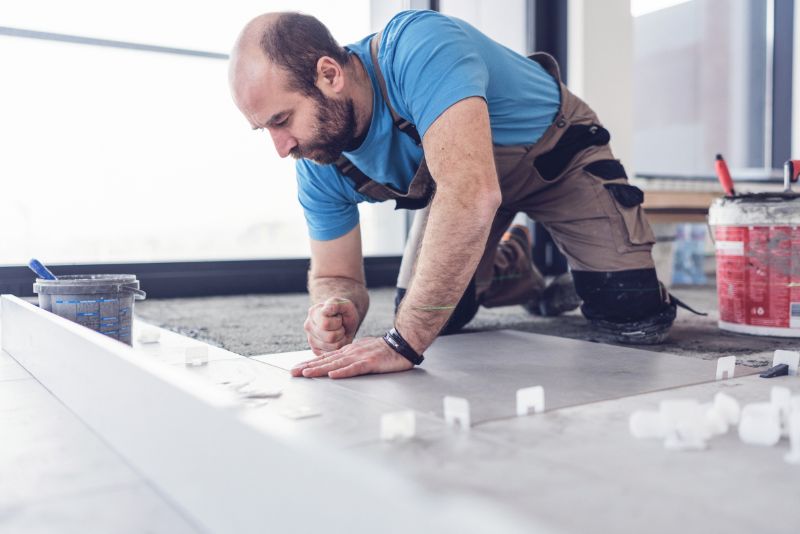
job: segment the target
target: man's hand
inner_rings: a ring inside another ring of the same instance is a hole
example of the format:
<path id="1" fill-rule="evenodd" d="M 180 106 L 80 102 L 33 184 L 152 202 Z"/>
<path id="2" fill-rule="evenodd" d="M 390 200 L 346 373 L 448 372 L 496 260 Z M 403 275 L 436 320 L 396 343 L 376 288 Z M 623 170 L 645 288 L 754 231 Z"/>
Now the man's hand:
<path id="1" fill-rule="evenodd" d="M 388 373 L 408 370 L 414 367 L 412 363 L 389 347 L 383 339 L 370 337 L 361 339 L 340 349 L 325 354 L 320 358 L 302 363 L 294 367 L 291 371 L 292 376 L 309 378 L 325 376 L 332 378 L 344 378 L 373 373 Z"/>
<path id="2" fill-rule="evenodd" d="M 311 350 L 318 356 L 343 347 L 351 343 L 360 323 L 360 318 L 356 307 L 353 302 L 347 299 L 332 297 L 321 303 L 313 305 L 309 308 L 304 327 Z"/>

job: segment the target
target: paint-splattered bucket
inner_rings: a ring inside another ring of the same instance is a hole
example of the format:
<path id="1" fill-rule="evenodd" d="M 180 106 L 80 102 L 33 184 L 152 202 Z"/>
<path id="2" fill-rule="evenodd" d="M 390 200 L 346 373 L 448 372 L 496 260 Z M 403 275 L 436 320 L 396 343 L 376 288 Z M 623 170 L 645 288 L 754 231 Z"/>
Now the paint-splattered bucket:
<path id="1" fill-rule="evenodd" d="M 146 293 L 139 289 L 139 282 L 134 275 L 65 275 L 56 280 L 37 279 L 33 287 L 34 292 L 38 294 L 39 304 L 41 308 L 130 345 L 132 344 L 132 324 L 134 301 L 145 299 Z"/>
<path id="2" fill-rule="evenodd" d="M 717 286 L 720 318 L 718 324 L 721 329 L 748 334 L 790 337 L 800 337 L 800 195 L 791 193 L 759 193 L 715 200 L 709 211 L 709 224 L 715 241 L 717 268 Z"/>

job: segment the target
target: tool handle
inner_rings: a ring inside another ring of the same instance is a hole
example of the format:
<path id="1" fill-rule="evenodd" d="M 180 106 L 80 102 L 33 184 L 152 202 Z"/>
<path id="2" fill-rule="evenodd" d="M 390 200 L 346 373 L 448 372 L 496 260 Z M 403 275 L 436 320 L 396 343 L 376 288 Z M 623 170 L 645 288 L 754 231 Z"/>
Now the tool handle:
<path id="1" fill-rule="evenodd" d="M 35 258 L 30 260 L 28 265 L 31 270 L 41 279 L 48 280 L 57 280 L 56 276 L 40 262 Z"/>
<path id="2" fill-rule="evenodd" d="M 731 197 L 735 195 L 735 193 L 732 179 L 727 165 L 721 154 L 716 155 L 715 167 L 718 178 L 727 196 Z"/>
<path id="3" fill-rule="evenodd" d="M 787 160 L 784 166 L 784 192 L 792 192 L 791 184 L 797 182 L 800 175 L 800 160 Z"/>

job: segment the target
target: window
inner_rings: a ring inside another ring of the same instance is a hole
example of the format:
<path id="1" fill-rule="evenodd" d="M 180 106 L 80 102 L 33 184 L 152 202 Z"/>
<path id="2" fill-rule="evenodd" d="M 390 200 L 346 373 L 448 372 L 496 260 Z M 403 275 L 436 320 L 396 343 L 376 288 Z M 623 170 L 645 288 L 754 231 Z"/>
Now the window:
<path id="1" fill-rule="evenodd" d="M 735 174 L 742 177 L 767 177 L 789 157 L 790 101 L 791 88 L 782 82 L 776 84 L 780 73 L 791 72 L 791 2 L 764 0 L 633 0 L 631 7 L 634 18 L 634 139 L 635 167 L 639 175 L 712 176 L 714 155 L 722 152 Z M 784 21 L 789 18 L 788 35 Z"/>
<path id="2" fill-rule="evenodd" d="M 319 17 L 343 45 L 370 34 L 370 1 L 351 1 L 345 11 L 334 3 L 312 0 L 247 3 L 143 0 L 123 3 L 94 0 L 5 0 L 0 16 L 0 53 L 3 82 L 0 86 L 0 146 L 4 147 L 0 164 L 0 264 L 21 264 L 34 255 L 50 263 L 93 263 L 306 257 L 309 253 L 306 225 L 297 199 L 293 160 L 280 160 L 265 132 L 253 132 L 231 101 L 228 89 L 226 55 L 243 24 L 262 10 L 299 10 Z M 365 255 L 400 254 L 405 221 L 387 206 L 363 206 Z"/>

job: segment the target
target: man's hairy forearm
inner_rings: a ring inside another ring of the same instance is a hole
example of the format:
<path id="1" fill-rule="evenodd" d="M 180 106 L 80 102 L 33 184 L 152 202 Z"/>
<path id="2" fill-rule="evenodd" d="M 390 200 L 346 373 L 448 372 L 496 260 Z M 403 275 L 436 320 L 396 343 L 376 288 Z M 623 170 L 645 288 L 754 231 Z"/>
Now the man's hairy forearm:
<path id="1" fill-rule="evenodd" d="M 483 254 L 498 202 L 480 192 L 474 195 L 450 194 L 438 191 L 434 198 L 413 279 L 397 317 L 396 326 L 403 336 L 417 351 L 423 351 L 431 344 L 449 318 L 471 279 Z"/>
<path id="2" fill-rule="evenodd" d="M 341 277 L 315 277 L 309 271 L 308 282 L 308 290 L 312 304 L 316 304 L 321 303 L 332 297 L 343 298 L 347 299 L 353 302 L 359 314 L 359 323 L 363 320 L 367 313 L 369 306 L 369 296 L 365 284 L 359 281 L 353 279 Z"/>

